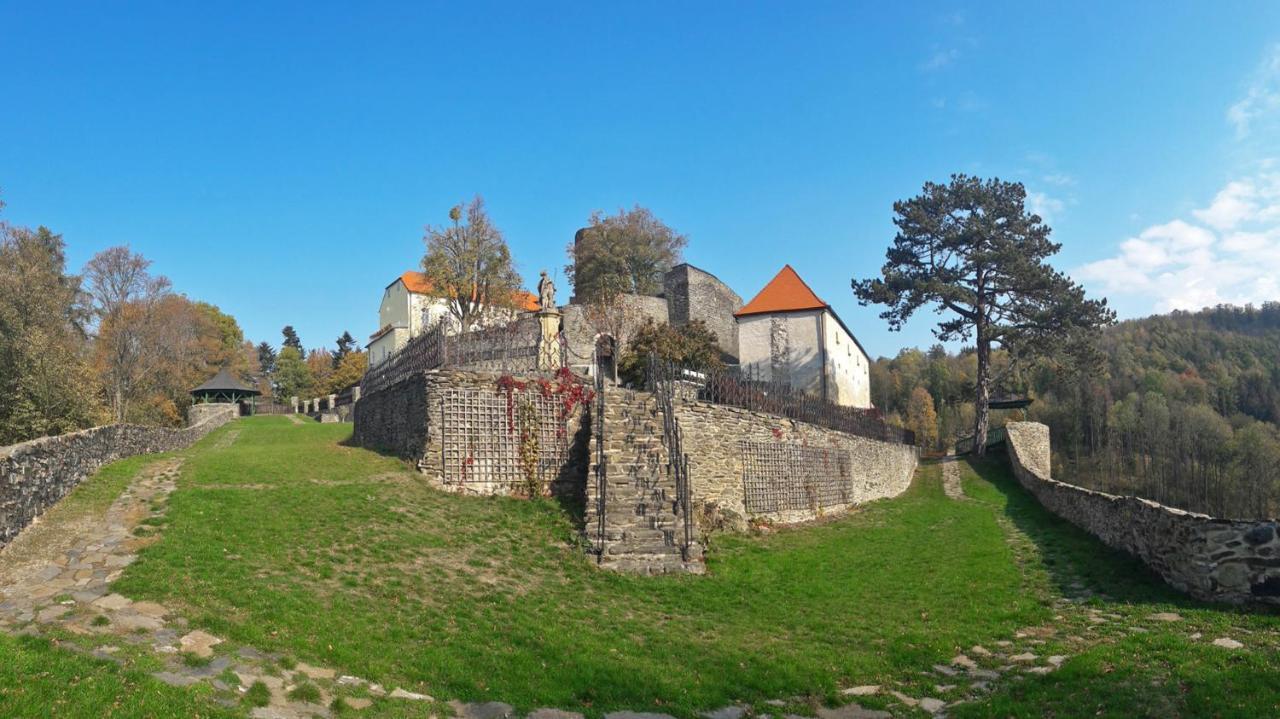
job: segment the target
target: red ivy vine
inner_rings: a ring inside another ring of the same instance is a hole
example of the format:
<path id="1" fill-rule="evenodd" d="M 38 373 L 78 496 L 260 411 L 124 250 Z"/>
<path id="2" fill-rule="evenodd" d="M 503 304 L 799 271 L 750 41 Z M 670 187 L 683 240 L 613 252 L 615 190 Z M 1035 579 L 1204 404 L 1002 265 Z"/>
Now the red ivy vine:
<path id="1" fill-rule="evenodd" d="M 594 400 L 595 395 L 594 390 L 590 388 L 567 368 L 562 368 L 557 371 L 552 379 L 540 378 L 528 381 L 520 381 L 509 375 L 502 375 L 497 382 L 498 392 L 506 396 L 506 411 L 508 430 L 511 434 L 516 432 L 515 401 L 515 393 L 534 389 L 544 398 L 558 397 L 560 402 L 557 431 L 559 436 L 564 436 L 567 420 L 579 406 L 587 405 Z"/>

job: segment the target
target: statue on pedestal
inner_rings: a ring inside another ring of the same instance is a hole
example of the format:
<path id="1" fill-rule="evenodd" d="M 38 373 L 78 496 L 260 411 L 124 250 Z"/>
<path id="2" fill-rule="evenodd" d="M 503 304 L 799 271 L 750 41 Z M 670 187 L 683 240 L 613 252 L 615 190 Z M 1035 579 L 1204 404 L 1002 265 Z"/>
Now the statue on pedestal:
<path id="1" fill-rule="evenodd" d="M 541 273 L 541 278 L 538 284 L 539 305 L 540 310 L 544 312 L 556 309 L 555 298 L 555 285 L 544 269 Z"/>

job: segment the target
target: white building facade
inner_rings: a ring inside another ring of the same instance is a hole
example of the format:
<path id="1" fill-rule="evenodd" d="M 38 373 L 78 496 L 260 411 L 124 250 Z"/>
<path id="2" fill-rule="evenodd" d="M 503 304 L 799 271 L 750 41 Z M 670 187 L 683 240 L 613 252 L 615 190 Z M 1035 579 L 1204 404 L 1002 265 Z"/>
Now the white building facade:
<path id="1" fill-rule="evenodd" d="M 734 313 L 738 329 L 738 353 L 742 369 L 765 381 L 781 382 L 838 405 L 862 408 L 871 408 L 869 374 L 870 358 L 851 332 L 829 305 L 816 296 L 788 264 L 755 298 Z"/>
<path id="2" fill-rule="evenodd" d="M 377 366 L 402 349 L 409 340 L 442 322 L 448 324 L 448 333 L 458 332 L 458 323 L 449 310 L 448 301 L 434 293 L 432 286 L 422 272 L 406 271 L 385 288 L 379 308 L 379 329 L 371 335 L 367 346 L 370 367 Z M 533 311 L 537 309 L 537 298 L 526 292 L 520 292 L 515 300 L 521 311 Z M 503 310 L 495 320 L 509 321 L 520 313 Z"/>

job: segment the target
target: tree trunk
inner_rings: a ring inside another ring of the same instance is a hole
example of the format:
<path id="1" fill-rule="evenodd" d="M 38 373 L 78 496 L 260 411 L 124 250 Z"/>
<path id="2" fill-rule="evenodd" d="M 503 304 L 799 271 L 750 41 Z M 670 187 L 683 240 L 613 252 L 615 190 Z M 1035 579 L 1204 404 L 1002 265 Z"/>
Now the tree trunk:
<path id="1" fill-rule="evenodd" d="M 985 453 L 988 430 L 990 390 L 989 366 L 990 342 L 984 335 L 983 327 L 978 327 L 977 332 L 976 354 L 977 360 L 977 378 L 975 399 L 974 453 L 981 458 Z"/>

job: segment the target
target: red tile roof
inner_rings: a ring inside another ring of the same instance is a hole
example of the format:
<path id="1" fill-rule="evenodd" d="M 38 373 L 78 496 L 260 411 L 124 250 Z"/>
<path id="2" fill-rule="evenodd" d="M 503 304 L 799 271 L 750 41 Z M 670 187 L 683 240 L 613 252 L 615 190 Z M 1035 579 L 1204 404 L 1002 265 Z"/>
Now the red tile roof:
<path id="1" fill-rule="evenodd" d="M 752 299 L 734 314 L 738 317 L 759 314 L 820 309 L 830 309 L 829 305 L 818 297 L 812 290 L 799 276 L 792 267 L 788 264 Z"/>
<path id="2" fill-rule="evenodd" d="M 417 271 L 410 270 L 403 273 L 398 280 L 403 282 L 407 290 L 411 293 L 439 296 L 425 274 Z M 525 311 L 537 311 L 539 307 L 538 297 L 529 292 L 521 290 L 516 292 L 515 303 L 518 308 Z"/>

